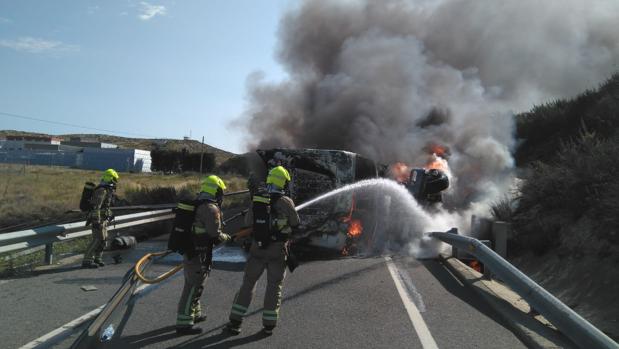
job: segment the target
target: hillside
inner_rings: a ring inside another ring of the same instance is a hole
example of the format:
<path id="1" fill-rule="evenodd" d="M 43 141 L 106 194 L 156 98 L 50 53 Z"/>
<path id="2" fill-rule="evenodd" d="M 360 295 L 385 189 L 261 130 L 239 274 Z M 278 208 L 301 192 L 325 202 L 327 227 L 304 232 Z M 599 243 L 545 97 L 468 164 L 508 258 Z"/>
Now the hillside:
<path id="1" fill-rule="evenodd" d="M 107 143 L 113 143 L 118 145 L 123 148 L 134 148 L 148 150 L 153 150 L 158 148 L 162 150 L 169 150 L 178 151 L 185 149 L 191 153 L 197 153 L 201 152 L 204 146 L 204 153 L 213 153 L 215 156 L 216 167 L 220 165 L 227 160 L 236 154 L 205 144 L 203 146 L 200 141 L 192 140 L 160 139 L 126 138 L 118 136 L 99 134 L 75 134 L 53 135 L 29 132 L 10 130 L 0 130 L 0 136 L 15 135 L 57 136 L 62 137 L 67 139 L 71 137 L 79 137 Z"/>
<path id="2" fill-rule="evenodd" d="M 510 243 L 512 260 L 522 269 L 563 301 L 612 337 L 619 339 L 619 283 L 619 206 L 619 116 L 619 74 L 616 74 L 597 89 L 588 91 L 572 99 L 554 101 L 517 116 L 517 136 L 523 142 L 515 155 L 524 180 L 511 218 L 515 233 Z"/>
<path id="3" fill-rule="evenodd" d="M 533 161 L 549 161 L 556 157 L 557 151 L 563 143 L 578 138 L 584 126 L 588 132 L 595 133 L 599 139 L 609 139 L 616 135 L 619 128 L 619 74 L 618 72 L 597 89 L 589 90 L 574 98 L 565 100 L 557 100 L 547 104 L 535 107 L 529 112 L 523 113 L 516 116 L 517 126 L 517 137 L 523 141 L 516 154 L 518 166 L 524 166 Z"/>

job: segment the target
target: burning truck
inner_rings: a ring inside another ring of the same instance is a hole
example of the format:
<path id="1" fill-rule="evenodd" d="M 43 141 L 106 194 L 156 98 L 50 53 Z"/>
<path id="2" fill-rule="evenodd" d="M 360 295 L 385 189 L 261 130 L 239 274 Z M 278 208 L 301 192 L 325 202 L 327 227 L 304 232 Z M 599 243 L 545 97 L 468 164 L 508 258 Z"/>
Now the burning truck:
<path id="1" fill-rule="evenodd" d="M 448 187 L 448 179 L 444 172 L 437 168 L 412 168 L 400 163 L 388 167 L 358 154 L 346 151 L 314 149 L 271 149 L 257 151 L 258 158 L 250 157 L 250 178 L 247 185 L 252 193 L 262 185 L 258 179 L 265 178 L 268 169 L 281 164 L 290 171 L 292 179 L 287 190 L 290 197 L 298 204 L 306 202 L 332 190 L 366 179 L 385 177 L 393 179 L 405 186 L 420 203 L 431 204 L 441 201 L 441 192 Z M 363 192 L 358 192 L 339 195 L 335 198 L 321 201 L 304 209 L 299 212 L 303 225 L 295 237 L 295 252 L 309 256 L 317 256 L 333 254 L 351 255 L 361 251 L 371 251 L 383 223 L 380 218 L 384 216 L 384 197 L 375 191 Z M 406 168 L 406 175 L 402 175 L 398 172 Z"/>

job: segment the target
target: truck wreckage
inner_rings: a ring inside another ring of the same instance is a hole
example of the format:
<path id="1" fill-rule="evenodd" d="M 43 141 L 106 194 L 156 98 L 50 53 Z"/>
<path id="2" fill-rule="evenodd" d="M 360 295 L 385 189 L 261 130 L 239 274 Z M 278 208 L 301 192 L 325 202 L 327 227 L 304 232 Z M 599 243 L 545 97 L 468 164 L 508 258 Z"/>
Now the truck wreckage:
<path id="1" fill-rule="evenodd" d="M 290 171 L 292 179 L 287 190 L 290 197 L 298 204 L 306 202 L 327 192 L 365 179 L 380 178 L 391 178 L 405 186 L 421 205 L 431 205 L 441 201 L 441 193 L 450 185 L 447 176 L 438 169 L 406 168 L 407 173 L 404 179 L 395 178 L 391 168 L 352 152 L 336 150 L 308 149 L 270 149 L 256 151 L 258 159 L 250 157 L 250 176 L 248 182 L 248 188 L 252 194 L 263 184 L 258 179 L 265 178 L 268 170 L 275 166 L 282 165 Z M 340 195 L 336 198 L 322 201 L 304 209 L 299 213 L 303 224 L 294 237 L 294 246 L 295 252 L 307 258 L 336 254 L 341 255 L 350 255 L 362 252 L 371 253 L 376 245 L 382 223 L 380 218 L 385 216 L 385 196 L 373 191 Z"/>

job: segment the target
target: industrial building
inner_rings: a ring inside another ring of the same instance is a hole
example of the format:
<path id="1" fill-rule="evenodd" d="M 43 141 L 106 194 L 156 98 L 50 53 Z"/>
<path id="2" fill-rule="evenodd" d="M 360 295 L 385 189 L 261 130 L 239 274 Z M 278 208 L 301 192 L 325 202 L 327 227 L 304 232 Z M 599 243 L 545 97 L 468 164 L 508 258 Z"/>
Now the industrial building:
<path id="1" fill-rule="evenodd" d="M 64 166 L 82 169 L 97 170 L 104 170 L 111 167 L 122 172 L 151 172 L 151 158 L 150 151 L 137 149 L 121 149 L 117 145 L 73 137 L 66 141 L 56 137 L 36 136 L 8 136 L 4 139 L 0 139 L 0 163 L 14 163 L 34 165 L 59 166 Z"/>

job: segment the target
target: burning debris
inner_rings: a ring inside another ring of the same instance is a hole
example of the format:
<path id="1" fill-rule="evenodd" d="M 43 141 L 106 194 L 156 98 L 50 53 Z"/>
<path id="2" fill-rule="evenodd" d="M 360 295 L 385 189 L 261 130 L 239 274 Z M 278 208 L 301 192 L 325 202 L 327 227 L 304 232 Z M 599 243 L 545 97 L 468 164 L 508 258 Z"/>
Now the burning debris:
<path id="1" fill-rule="evenodd" d="M 346 244 L 341 253 L 345 256 L 349 255 L 356 252 L 357 248 L 356 243 L 361 236 L 363 232 L 363 225 L 361 220 L 357 218 L 353 218 L 353 214 L 357 211 L 355 211 L 356 202 L 355 197 L 355 193 L 353 193 L 351 197 L 351 203 L 350 210 L 347 216 L 341 218 L 341 222 L 348 224 Z"/>
<path id="2" fill-rule="evenodd" d="M 311 255 L 316 255 L 318 249 L 341 255 L 353 255 L 361 251 L 380 251 L 383 241 L 376 241 L 384 238 L 388 231 L 395 231 L 396 237 L 415 227 L 414 233 L 419 233 L 418 226 L 429 226 L 430 219 L 422 211 L 412 215 L 401 210 L 403 206 L 410 210 L 423 211 L 417 202 L 425 206 L 441 201 L 441 194 L 449 185 L 449 180 L 442 171 L 432 168 L 413 168 L 403 163 L 395 164 L 387 172 L 385 167 L 357 154 L 343 151 L 311 149 L 273 149 L 256 151 L 261 159 L 260 166 L 253 169 L 254 173 L 264 173 L 268 167 L 282 165 L 288 169 L 292 178 L 288 190 L 292 199 L 298 203 L 305 203 L 298 207 L 304 229 L 295 236 L 296 247 L 312 249 Z M 392 226 L 400 213 L 416 218 L 416 222 L 406 222 L 407 228 Z M 328 193 L 333 193 L 357 183 L 365 183 L 360 188 L 314 202 Z M 380 177 L 393 178 L 399 176 L 401 186 L 394 182 Z M 374 186 L 368 183 L 364 179 L 376 181 Z M 432 153 L 428 159 L 435 159 L 436 154 Z"/>
<path id="3" fill-rule="evenodd" d="M 415 168 L 402 162 L 397 162 L 391 165 L 388 172 L 388 177 L 405 186 L 421 204 L 428 204 L 442 202 L 442 192 L 446 190 L 449 186 L 449 179 L 447 174 L 450 173 L 447 157 L 449 156 L 449 148 L 434 144 L 426 146 L 425 150 L 430 153 L 422 168 Z"/>
<path id="4" fill-rule="evenodd" d="M 272 149 L 257 151 L 262 161 L 251 170 L 261 179 L 260 173 L 266 173 L 267 168 L 279 165 L 286 167 L 291 174 L 292 179 L 288 189 L 291 198 L 298 203 L 306 202 L 330 191 L 365 178 L 376 178 L 379 172 L 376 163 L 371 160 L 350 152 L 331 150 L 305 149 Z M 357 242 L 364 237 L 364 226 L 370 226 L 374 208 L 374 197 L 357 193 L 340 196 L 333 200 L 325 200 L 300 211 L 300 216 L 305 228 L 296 239 L 300 248 L 306 247 L 314 250 L 319 249 L 345 255 L 357 253 Z"/>

